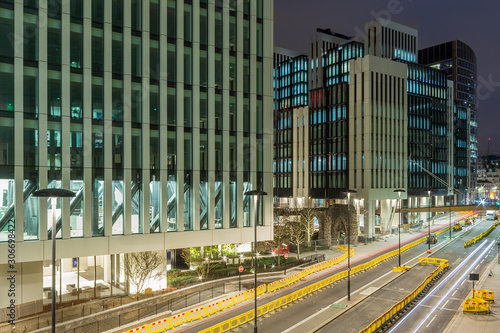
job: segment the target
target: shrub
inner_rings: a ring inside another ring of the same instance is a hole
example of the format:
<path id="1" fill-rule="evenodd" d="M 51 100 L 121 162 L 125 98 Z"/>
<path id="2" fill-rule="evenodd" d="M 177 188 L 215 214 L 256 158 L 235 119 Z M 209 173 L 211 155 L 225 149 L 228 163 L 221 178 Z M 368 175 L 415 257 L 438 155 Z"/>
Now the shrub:
<path id="1" fill-rule="evenodd" d="M 197 277 L 191 276 L 185 276 L 181 277 L 178 277 L 173 279 L 168 282 L 169 283 L 169 287 L 177 287 L 192 283 L 196 282 L 198 279 Z"/>

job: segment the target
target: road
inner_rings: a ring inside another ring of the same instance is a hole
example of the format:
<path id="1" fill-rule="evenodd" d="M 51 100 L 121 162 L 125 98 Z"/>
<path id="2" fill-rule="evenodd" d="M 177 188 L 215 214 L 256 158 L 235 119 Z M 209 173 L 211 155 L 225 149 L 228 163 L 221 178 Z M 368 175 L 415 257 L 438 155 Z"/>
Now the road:
<path id="1" fill-rule="evenodd" d="M 495 259 L 497 252 L 496 240 L 500 235 L 500 228 L 496 227 L 490 234 L 490 235 L 471 247 L 464 249 L 461 242 L 455 242 L 444 248 L 436 257 L 449 259 L 450 269 L 421 302 L 411 311 L 404 317 L 394 324 L 388 332 L 430 332 L 443 332 L 457 311 L 462 311 L 462 304 L 465 298 L 471 297 L 472 283 L 469 279 L 469 273 L 477 273 L 481 276 L 486 273 L 485 271 L 491 261 Z M 477 228 L 483 231 L 487 229 L 493 222 L 487 221 Z"/>
<path id="2" fill-rule="evenodd" d="M 367 272 L 351 277 L 351 302 L 346 301 L 347 281 L 341 281 L 331 288 L 327 288 L 301 301 L 294 305 L 276 313 L 267 318 L 259 318 L 258 328 L 260 332 L 305 332 L 319 330 L 319 324 L 325 323 L 340 315 L 331 325 L 343 332 L 358 332 L 391 306 L 408 294 L 421 282 L 433 268 L 419 266 L 404 274 L 392 272 L 392 267 L 397 266 L 397 257 L 382 264 Z M 434 251 L 433 255 L 440 258 L 450 259 L 451 271 L 465 258 L 465 254 L 473 251 L 475 247 L 463 249 L 463 240 L 471 238 L 487 229 L 492 224 L 490 220 L 480 224 L 469 230 L 465 231 L 466 236 L 450 243 L 441 239 L 437 246 L 433 245 Z M 182 332 L 195 332 L 231 318 L 241 313 L 253 309 L 253 301 L 226 311 L 215 317 L 205 319 L 177 329 Z M 318 281 L 338 272 L 334 270 L 313 278 L 309 277 L 291 288 L 263 296 L 259 300 L 260 305 L 304 287 L 304 286 Z M 419 256 L 426 255 L 427 244 L 421 244 L 403 254 L 403 262 L 414 263 Z M 455 311 L 464 298 L 458 292 L 445 305 L 444 309 L 453 307 Z M 253 323 L 238 330 L 242 332 L 253 332 Z M 323 332 L 332 331 L 330 326 L 325 326 Z M 450 311 L 449 321 L 453 315 L 454 311 Z M 439 321 L 445 327 L 447 323 Z M 344 323 L 342 329 L 338 324 Z M 457 306 L 451 301 L 457 301 Z M 409 323 L 418 319 L 412 319 Z M 489 237 L 494 237 L 494 233 Z"/>

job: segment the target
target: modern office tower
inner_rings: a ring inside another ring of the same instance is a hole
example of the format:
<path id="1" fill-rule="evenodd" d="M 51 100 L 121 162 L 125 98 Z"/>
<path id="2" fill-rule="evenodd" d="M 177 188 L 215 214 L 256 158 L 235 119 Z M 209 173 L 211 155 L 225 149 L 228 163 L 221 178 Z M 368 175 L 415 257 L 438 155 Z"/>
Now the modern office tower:
<path id="1" fill-rule="evenodd" d="M 309 112 L 310 123 L 309 128 L 309 158 L 310 167 L 309 178 L 310 196 L 315 199 L 342 198 L 349 184 L 348 166 L 349 150 L 348 142 L 349 138 L 349 110 L 350 86 L 353 82 L 351 76 L 352 60 L 363 56 L 363 45 L 358 42 L 348 42 L 348 43 L 330 50 L 321 58 L 324 65 L 324 88 L 310 90 L 311 98 Z"/>
<path id="2" fill-rule="evenodd" d="M 310 90 L 323 87 L 324 83 L 324 79 L 323 75 L 324 71 L 322 60 L 327 51 L 337 47 L 351 40 L 353 38 L 342 34 L 330 31 L 332 29 L 320 29 L 318 28 L 315 34 L 311 37 L 310 44 L 309 58 L 310 60 L 309 83 Z"/>
<path id="3" fill-rule="evenodd" d="M 306 124 L 308 99 L 307 81 L 308 77 L 308 58 L 304 56 L 296 56 L 282 62 L 274 68 L 274 153 L 274 196 L 284 198 L 308 198 L 305 181 L 306 167 L 305 159 L 308 150 L 305 144 L 308 131 Z"/>
<path id="4" fill-rule="evenodd" d="M 259 218 L 259 240 L 272 239 L 272 113 L 263 111 L 272 109 L 272 40 L 273 22 L 271 1 L 173 0 L 114 0 L 28 1 L 2 1 L 0 8 L 0 151 L 0 252 L 7 253 L 7 229 L 10 220 L 15 222 L 18 279 L 16 304 L 40 300 L 48 296 L 51 280 L 47 262 L 51 257 L 49 240 L 54 234 L 60 239 L 57 243 L 58 272 L 57 295 L 67 294 L 68 274 L 87 287 L 96 287 L 96 280 L 108 286 L 107 296 L 123 292 L 124 276 L 120 266 L 124 253 L 156 250 L 164 253 L 173 249 L 253 241 L 253 201 L 243 193 L 258 189 L 267 192 Z M 47 187 L 68 189 L 77 193 L 74 199 L 59 199 L 56 210 L 52 211 L 46 201 L 32 196 L 34 190 Z M 0 292 L 6 296 L 7 255 L 0 257 Z M 57 230 L 51 230 L 52 213 L 57 217 Z M 0 307 L 6 307 L 10 299 L 1 296 Z"/>
<path id="5" fill-rule="evenodd" d="M 415 197 L 425 196 L 428 190 L 432 189 L 434 195 L 446 195 L 452 183 L 450 176 L 453 171 L 452 167 L 453 159 L 450 159 L 448 152 L 453 150 L 448 133 L 453 122 L 449 118 L 453 113 L 453 105 L 452 94 L 448 94 L 448 83 L 445 72 L 413 62 L 404 62 L 407 66 L 408 120 L 408 195 Z"/>
<path id="6" fill-rule="evenodd" d="M 467 120 L 467 151 L 464 150 L 462 133 L 463 127 L 455 125 L 455 149 L 460 157 L 457 161 L 460 165 L 460 173 L 456 173 L 454 186 L 469 194 L 463 195 L 462 199 L 468 199 L 475 187 L 477 156 L 477 111 L 476 104 L 477 66 L 476 55 L 470 46 L 458 40 L 454 40 L 441 44 L 419 50 L 419 63 L 443 70 L 447 73 L 448 79 L 454 81 L 454 95 L 456 106 L 456 121 L 460 122 L 462 115 L 462 110 L 466 109 Z M 463 176 L 462 167 L 463 158 L 467 158 L 467 175 Z M 467 177 L 467 183 L 463 184 L 464 178 L 462 177 Z"/>
<path id="7" fill-rule="evenodd" d="M 407 189 L 408 127 L 408 121 L 407 68 L 405 64 L 374 56 L 367 55 L 351 62 L 348 114 L 348 161 L 349 179 L 346 188 L 357 190 L 356 198 L 364 200 L 365 215 L 364 220 L 365 237 L 372 238 L 375 234 L 375 209 L 376 201 L 382 201 L 381 212 L 381 224 L 389 223 L 386 206 L 390 199 L 394 199 L 394 189 Z"/>
<path id="8" fill-rule="evenodd" d="M 300 53 L 289 49 L 277 47 L 275 45 L 273 52 L 273 68 L 277 68 L 278 65 L 293 58 L 297 57 L 301 55 Z"/>
<path id="9" fill-rule="evenodd" d="M 394 219 L 393 207 L 398 197 L 394 190 L 403 188 L 406 192 L 401 196 L 407 206 L 428 206 L 428 192 L 430 188 L 433 203 L 444 205 L 446 195 L 453 193 L 457 183 L 465 181 L 466 168 L 463 164 L 465 157 L 463 133 L 468 131 L 462 108 L 454 103 L 454 88 L 445 71 L 417 63 L 418 33 L 415 29 L 383 19 L 377 19 L 366 24 L 364 44 L 345 38 L 329 50 L 313 53 L 309 58 L 311 76 L 308 80 L 308 132 L 305 145 L 309 147 L 308 193 L 314 204 L 327 206 L 345 198 L 346 189 L 356 189 L 359 207 L 365 211 L 363 222 L 366 237 L 371 238 L 375 233 L 375 226 L 379 226 L 383 231 L 387 230 Z M 297 184 L 292 176 L 292 183 L 275 182 L 275 203 L 282 205 L 299 200 L 290 189 L 304 184 Z M 408 222 L 426 221 L 429 216 L 425 213 L 418 216 L 408 216 Z M 286 168 L 289 174 L 297 173 L 301 165 L 294 162 Z M 275 117 L 279 117 L 281 99 L 275 99 Z M 320 49 L 313 36 L 311 50 Z M 282 147 L 276 144 L 275 157 L 280 156 Z M 279 175 L 280 166 L 275 164 L 275 176 Z M 375 208 L 380 208 L 380 215 L 376 215 Z M 275 89 L 279 83 L 275 75 Z M 454 140 L 449 133 L 456 133 Z M 292 129 L 298 124 L 291 122 Z"/>
<path id="10" fill-rule="evenodd" d="M 417 62 L 418 38 L 418 31 L 410 27 L 381 18 L 378 18 L 365 24 L 365 51 L 367 55 L 373 55 L 390 59 L 399 59 L 411 62 Z"/>

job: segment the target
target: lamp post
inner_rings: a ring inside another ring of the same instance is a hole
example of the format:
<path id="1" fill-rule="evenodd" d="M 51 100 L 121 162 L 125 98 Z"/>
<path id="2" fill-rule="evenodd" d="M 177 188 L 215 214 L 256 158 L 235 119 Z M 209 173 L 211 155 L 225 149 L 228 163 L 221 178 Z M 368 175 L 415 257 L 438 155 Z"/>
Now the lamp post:
<path id="1" fill-rule="evenodd" d="M 52 303 L 51 305 L 52 309 L 52 333 L 55 333 L 55 325 L 56 319 L 55 315 L 56 305 L 56 269 L 55 265 L 56 249 L 56 236 L 57 232 L 56 227 L 56 222 L 55 211 L 57 202 L 57 198 L 62 197 L 74 197 L 75 193 L 71 191 L 62 189 L 51 188 L 47 189 L 42 189 L 34 192 L 33 197 L 51 197 L 52 213 L 52 231 L 51 235 L 52 241 L 52 291 L 51 289 Z"/>
<path id="2" fill-rule="evenodd" d="M 429 189 L 428 191 L 428 201 L 429 199 L 428 206 L 429 210 L 428 223 L 428 241 L 427 239 L 428 244 L 428 248 L 427 252 L 430 253 L 431 251 L 430 245 L 431 241 L 430 234 L 430 226 L 431 220 L 430 218 L 431 214 L 430 210 L 431 204 L 431 199 L 430 195 L 431 191 Z"/>
<path id="3" fill-rule="evenodd" d="M 350 211 L 349 213 L 350 207 L 350 194 L 353 193 L 358 193 L 354 190 L 347 190 L 348 202 L 347 219 L 348 223 L 347 228 L 347 234 L 348 252 L 347 250 L 348 258 L 348 278 L 347 293 L 348 301 L 350 301 L 350 233 L 351 235 L 350 228 Z"/>
<path id="4" fill-rule="evenodd" d="M 257 325 L 257 225 L 258 221 L 259 201 L 260 196 L 268 195 L 267 193 L 262 191 L 254 190 L 252 191 L 248 191 L 243 194 L 254 197 L 254 247 L 255 253 L 254 268 L 255 272 L 254 279 L 255 283 L 254 284 L 254 332 L 257 333 L 258 330 Z"/>
<path id="5" fill-rule="evenodd" d="M 399 219 L 398 234 L 399 238 L 398 255 L 398 265 L 400 268 L 401 264 L 401 230 L 400 232 L 401 224 L 401 204 L 400 197 L 402 192 L 404 192 L 406 191 L 402 189 L 398 189 L 393 191 L 398 193 L 399 209 Z"/>
<path id="6" fill-rule="evenodd" d="M 449 225 L 449 238 L 451 242 L 452 236 L 452 206 L 453 194 L 451 194 L 450 197 L 450 217 L 449 222 L 450 220 Z"/>

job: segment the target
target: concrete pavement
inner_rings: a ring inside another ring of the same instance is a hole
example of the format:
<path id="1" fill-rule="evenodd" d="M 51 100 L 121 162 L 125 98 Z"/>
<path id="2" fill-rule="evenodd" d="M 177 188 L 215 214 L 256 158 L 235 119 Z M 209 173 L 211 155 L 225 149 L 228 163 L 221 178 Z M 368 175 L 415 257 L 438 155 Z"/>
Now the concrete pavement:
<path id="1" fill-rule="evenodd" d="M 476 287 L 476 289 L 484 289 L 494 292 L 496 298 L 495 303 L 490 303 L 489 306 L 491 313 L 489 314 L 481 314 L 463 313 L 461 308 L 457 309 L 457 313 L 444 332 L 449 333 L 492 332 L 500 332 L 500 300 L 498 299 L 500 296 L 500 265 L 497 260 L 494 260 L 480 279 L 479 283 Z"/>

